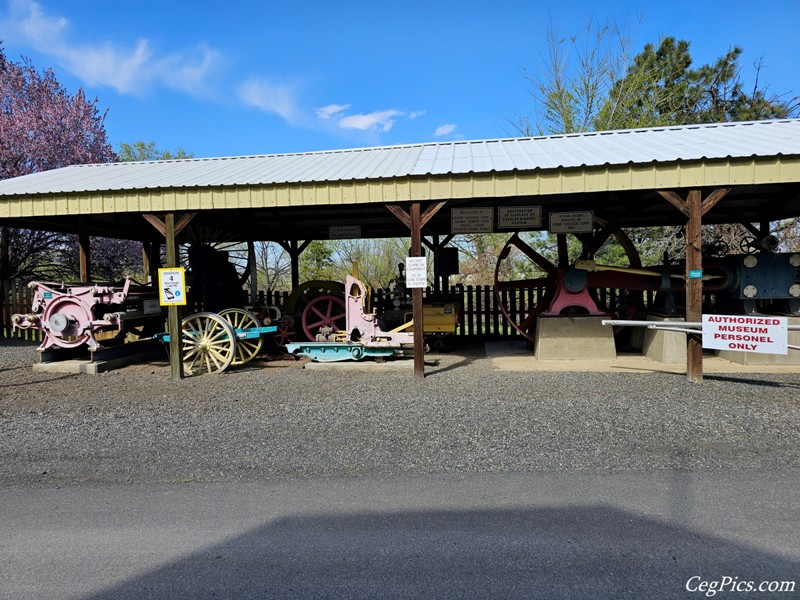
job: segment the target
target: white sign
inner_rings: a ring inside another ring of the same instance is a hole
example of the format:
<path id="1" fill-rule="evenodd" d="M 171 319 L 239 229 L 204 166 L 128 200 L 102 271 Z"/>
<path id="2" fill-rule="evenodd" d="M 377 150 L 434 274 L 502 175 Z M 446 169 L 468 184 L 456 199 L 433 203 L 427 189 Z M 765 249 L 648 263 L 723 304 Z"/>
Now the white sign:
<path id="1" fill-rule="evenodd" d="M 535 206 L 526 206 L 504 207 L 502 206 L 498 208 L 498 229 L 504 229 L 523 230 L 540 228 L 542 224 L 542 207 L 537 205 Z"/>
<path id="2" fill-rule="evenodd" d="M 406 264 L 405 274 L 406 282 L 406 287 L 410 289 L 415 288 L 426 288 L 428 284 L 427 271 L 427 262 L 426 257 L 406 257 Z"/>
<path id="3" fill-rule="evenodd" d="M 349 226 L 329 226 L 329 239 L 361 239 L 361 225 L 351 225 Z"/>
<path id="4" fill-rule="evenodd" d="M 455 208 L 451 210 L 451 234 L 474 233 L 493 233 L 493 226 L 494 212 L 492 207 L 487 207 L 483 208 Z"/>
<path id="5" fill-rule="evenodd" d="M 158 268 L 159 295 L 160 305 L 164 306 L 175 305 L 173 306 L 186 305 L 185 269 L 180 266 L 175 268 Z"/>
<path id="6" fill-rule="evenodd" d="M 771 354 L 788 354 L 787 341 L 788 321 L 787 317 L 730 315 L 703 315 L 702 320 L 703 325 L 702 344 L 704 348 L 724 350 L 743 351 Z"/>
<path id="7" fill-rule="evenodd" d="M 550 226 L 549 231 L 552 233 L 573 233 L 592 232 L 594 227 L 593 211 L 581 211 L 575 212 L 551 213 L 549 217 L 550 221 Z"/>

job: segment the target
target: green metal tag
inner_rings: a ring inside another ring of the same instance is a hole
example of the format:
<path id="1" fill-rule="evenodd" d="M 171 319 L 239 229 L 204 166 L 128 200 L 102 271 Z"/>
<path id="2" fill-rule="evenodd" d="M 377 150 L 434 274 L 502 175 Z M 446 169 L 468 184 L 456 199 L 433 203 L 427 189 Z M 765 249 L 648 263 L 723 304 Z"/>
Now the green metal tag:
<path id="1" fill-rule="evenodd" d="M 703 275 L 703 274 L 702 270 L 697 269 L 699 270 L 690 270 L 689 273 L 689 278 L 692 279 L 702 279 Z"/>
<path id="2" fill-rule="evenodd" d="M 52 299 L 53 295 L 52 292 L 43 292 L 43 298 L 46 299 Z"/>

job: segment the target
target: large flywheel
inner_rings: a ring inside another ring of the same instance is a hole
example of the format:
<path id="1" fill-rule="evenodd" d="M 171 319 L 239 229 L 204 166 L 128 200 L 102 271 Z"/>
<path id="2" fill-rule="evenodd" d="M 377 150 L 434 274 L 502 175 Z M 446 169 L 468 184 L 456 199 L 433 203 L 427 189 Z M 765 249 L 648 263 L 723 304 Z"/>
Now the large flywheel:
<path id="1" fill-rule="evenodd" d="M 579 259 L 592 260 L 607 243 L 617 242 L 628 267 L 641 268 L 641 260 L 633 242 L 621 229 L 596 216 L 595 227 L 592 233 L 578 234 L 556 234 L 556 253 L 553 259 L 536 250 L 516 233 L 509 239 L 500 254 L 495 269 L 495 297 L 499 308 L 510 325 L 524 337 L 533 342 L 537 319 L 541 315 L 555 315 L 572 311 L 583 314 L 613 314 L 616 307 L 599 305 L 596 290 L 604 286 L 604 278 L 575 267 L 575 261 Z M 574 235 L 580 243 L 575 256 L 570 256 L 570 247 L 568 235 Z M 516 258 L 522 258 L 522 268 L 515 268 L 510 264 Z"/>
<path id="2" fill-rule="evenodd" d="M 180 235 L 179 258 L 181 265 L 188 269 L 198 264 L 203 264 L 208 258 L 208 254 L 201 254 L 197 252 L 198 248 L 209 249 L 224 256 L 232 266 L 236 273 L 240 286 L 245 284 L 250 276 L 251 267 L 250 262 L 251 253 L 249 246 L 254 242 L 242 241 L 225 232 L 210 227 L 199 225 L 191 225 Z"/>

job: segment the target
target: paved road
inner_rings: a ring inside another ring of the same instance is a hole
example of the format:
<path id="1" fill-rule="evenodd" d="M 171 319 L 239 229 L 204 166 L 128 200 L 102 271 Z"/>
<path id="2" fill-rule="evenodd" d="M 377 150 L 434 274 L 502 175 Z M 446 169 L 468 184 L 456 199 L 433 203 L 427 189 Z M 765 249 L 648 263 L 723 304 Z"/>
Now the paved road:
<path id="1" fill-rule="evenodd" d="M 283 598 L 706 598 L 705 593 L 686 591 L 687 581 L 717 581 L 727 576 L 746 581 L 796 580 L 800 587 L 800 471 L 761 472 L 728 470 L 711 472 L 486 474 L 377 478 L 320 478 L 198 484 L 151 484 L 56 487 L 31 486 L 0 489 L 0 599 Z M 722 593 L 716 597 L 800 597 L 798 589 L 794 594 L 756 594 Z"/>

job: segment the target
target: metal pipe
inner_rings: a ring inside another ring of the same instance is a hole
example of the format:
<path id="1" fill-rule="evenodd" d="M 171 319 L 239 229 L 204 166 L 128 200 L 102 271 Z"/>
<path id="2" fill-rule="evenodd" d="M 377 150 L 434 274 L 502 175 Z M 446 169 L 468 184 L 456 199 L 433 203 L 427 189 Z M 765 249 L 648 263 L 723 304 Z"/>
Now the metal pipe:
<path id="1" fill-rule="evenodd" d="M 698 328 L 702 329 L 703 322 L 682 322 L 678 321 L 670 322 L 661 322 L 634 320 L 602 320 L 601 324 L 605 326 L 611 326 L 615 327 L 624 326 L 633 326 L 646 327 L 652 329 L 659 329 L 677 326 L 689 328 Z M 800 330 L 800 325 L 787 325 L 787 330 Z M 693 334 L 698 331 L 692 331 Z"/>

